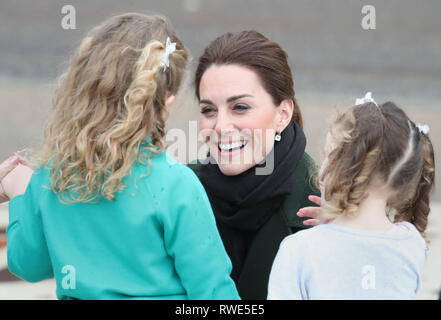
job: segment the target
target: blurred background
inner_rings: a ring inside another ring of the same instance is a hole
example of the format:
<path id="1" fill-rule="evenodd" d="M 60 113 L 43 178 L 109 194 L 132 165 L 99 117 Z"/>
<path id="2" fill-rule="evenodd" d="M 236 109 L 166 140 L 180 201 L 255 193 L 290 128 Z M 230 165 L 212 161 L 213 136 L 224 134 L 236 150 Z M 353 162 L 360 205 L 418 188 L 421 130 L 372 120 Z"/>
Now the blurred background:
<path id="1" fill-rule="evenodd" d="M 194 57 L 187 83 L 173 107 L 168 127 L 188 130 L 190 120 L 198 121 L 198 107 L 192 86 L 192 72 L 198 57 L 209 42 L 225 32 L 255 29 L 278 43 L 287 51 L 294 78 L 296 96 L 303 114 L 307 139 L 307 150 L 319 164 L 328 123 L 338 110 L 343 110 L 368 91 L 372 91 L 374 99 L 379 103 L 391 100 L 401 106 L 415 123 L 428 124 L 431 129 L 430 136 L 434 145 L 437 169 L 436 184 L 440 184 L 441 107 L 441 2 L 437 0 L 414 1 L 410 0 L 366 1 L 352 0 L 274 0 L 270 1 L 258 0 L 141 0 L 49 1 L 1 0 L 0 5 L 0 159 L 6 159 L 12 152 L 27 147 L 37 147 L 41 141 L 43 125 L 51 106 L 52 94 L 58 75 L 65 70 L 70 55 L 90 29 L 110 16 L 127 12 L 161 13 L 170 19 L 178 34 Z M 5 229 L 8 223 L 7 204 L 2 204 L 0 210 L 0 299 L 55 299 L 55 282 L 51 280 L 36 284 L 28 284 L 12 276 L 7 270 Z M 441 192 L 439 187 L 434 193 L 428 231 L 431 244 L 426 263 L 423 286 L 418 299 L 437 299 L 441 285 Z M 376 16 L 376 29 L 365 31 L 360 23 L 365 15 L 361 9 L 366 5 L 374 6 Z M 61 22 L 64 16 L 62 9 L 66 4 L 75 7 L 76 30 L 63 29 Z"/>

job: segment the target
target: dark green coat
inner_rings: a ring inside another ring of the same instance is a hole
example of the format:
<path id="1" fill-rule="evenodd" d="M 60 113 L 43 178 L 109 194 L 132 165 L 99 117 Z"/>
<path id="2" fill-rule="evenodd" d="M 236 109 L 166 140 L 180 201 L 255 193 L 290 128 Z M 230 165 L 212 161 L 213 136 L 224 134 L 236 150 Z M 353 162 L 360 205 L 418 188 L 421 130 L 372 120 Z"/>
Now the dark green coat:
<path id="1" fill-rule="evenodd" d="M 275 212 L 265 225 L 258 231 L 250 247 L 237 283 L 237 287 L 240 297 L 245 300 L 260 299 L 262 300 L 267 298 L 267 289 L 270 271 L 281 242 L 285 237 L 307 227 L 301 222 L 305 219 L 299 218 L 296 214 L 300 208 L 315 205 L 306 198 L 312 194 L 319 195 L 319 191 L 313 186 L 313 176 L 316 172 L 316 167 L 314 162 L 308 154 L 304 153 L 299 163 L 295 172 L 295 180 L 291 194 L 286 196 L 279 210 Z M 202 164 L 188 164 L 196 172 Z"/>

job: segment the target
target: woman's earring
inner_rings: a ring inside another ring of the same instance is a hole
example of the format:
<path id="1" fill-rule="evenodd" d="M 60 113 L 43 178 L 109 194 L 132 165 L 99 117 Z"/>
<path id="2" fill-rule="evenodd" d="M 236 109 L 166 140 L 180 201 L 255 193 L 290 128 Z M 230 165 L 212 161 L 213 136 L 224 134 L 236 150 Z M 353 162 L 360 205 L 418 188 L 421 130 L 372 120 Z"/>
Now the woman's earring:
<path id="1" fill-rule="evenodd" d="M 276 140 L 274 141 L 280 141 L 281 139 L 281 135 L 278 133 L 276 134 L 274 139 Z"/>

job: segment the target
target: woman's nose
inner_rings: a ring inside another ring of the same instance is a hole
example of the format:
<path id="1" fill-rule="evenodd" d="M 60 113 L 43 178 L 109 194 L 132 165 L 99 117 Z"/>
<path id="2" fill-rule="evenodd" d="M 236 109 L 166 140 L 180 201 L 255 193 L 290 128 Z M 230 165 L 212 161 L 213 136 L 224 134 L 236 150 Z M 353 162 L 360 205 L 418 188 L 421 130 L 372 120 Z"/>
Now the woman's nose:
<path id="1" fill-rule="evenodd" d="M 231 119 L 227 113 L 225 112 L 219 112 L 216 119 L 215 130 L 218 134 L 226 133 L 234 131 L 234 125 Z"/>

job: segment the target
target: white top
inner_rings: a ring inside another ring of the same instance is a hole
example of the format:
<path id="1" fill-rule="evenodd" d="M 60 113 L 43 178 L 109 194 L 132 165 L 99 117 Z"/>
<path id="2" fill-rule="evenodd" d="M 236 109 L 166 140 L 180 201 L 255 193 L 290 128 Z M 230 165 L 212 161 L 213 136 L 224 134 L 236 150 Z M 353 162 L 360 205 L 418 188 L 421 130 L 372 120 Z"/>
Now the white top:
<path id="1" fill-rule="evenodd" d="M 300 231 L 287 237 L 282 241 L 271 271 L 268 290 L 268 299 L 414 299 L 421 285 L 421 277 L 424 265 L 426 244 L 424 240 L 413 224 L 406 222 L 395 223 L 394 228 L 387 232 L 362 230 L 340 226 L 335 224 L 324 224 L 305 230 Z"/>

